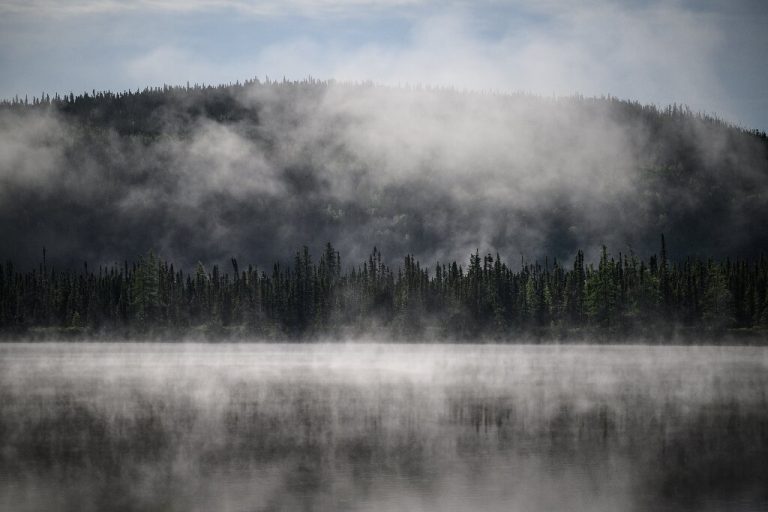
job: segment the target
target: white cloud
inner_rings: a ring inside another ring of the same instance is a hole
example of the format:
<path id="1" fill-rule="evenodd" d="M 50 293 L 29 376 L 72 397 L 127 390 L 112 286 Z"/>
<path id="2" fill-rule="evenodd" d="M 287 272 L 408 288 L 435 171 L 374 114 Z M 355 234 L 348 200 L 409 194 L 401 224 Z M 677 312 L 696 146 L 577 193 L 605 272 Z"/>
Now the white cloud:
<path id="1" fill-rule="evenodd" d="M 382 45 L 370 45 L 343 56 L 330 64 L 333 76 L 344 79 L 371 79 L 386 83 L 409 82 L 482 89 L 524 90 L 541 94 L 571 94 L 577 92 L 593 95 L 610 93 L 655 102 L 692 101 L 703 107 L 720 95 L 719 81 L 715 70 L 714 53 L 720 37 L 716 28 L 704 18 L 679 9 L 650 7 L 640 12 L 607 7 L 600 10 L 559 15 L 550 22 L 520 31 L 510 31 L 495 39 L 485 39 L 471 33 L 459 15 L 428 19 L 415 28 L 412 39 L 406 47 L 393 49 Z"/>
<path id="2" fill-rule="evenodd" d="M 66 1 L 54 0 L 4 0 L 0 5 L 0 13 L 14 14 L 55 15 L 74 16 L 88 14 L 96 14 L 131 11 L 165 11 L 184 12 L 234 10 L 243 13 L 262 16 L 267 15 L 290 14 L 315 15 L 341 13 L 351 10 L 401 7 L 421 4 L 423 0 L 70 0 Z"/>
<path id="3" fill-rule="evenodd" d="M 653 103 L 686 102 L 695 109 L 730 112 L 716 69 L 715 54 L 722 37 L 711 17 L 678 7 L 653 4 L 642 7 L 624 8 L 605 2 L 592 3 L 590 9 L 566 9 L 558 13 L 554 9 L 546 20 L 520 28 L 516 24 L 494 36 L 479 35 L 470 25 L 471 13 L 461 8 L 415 21 L 405 41 L 371 42 L 356 46 L 329 38 L 295 37 L 240 52 L 239 57 L 214 61 L 194 55 L 180 47 L 163 46 L 138 57 L 127 65 L 134 82 L 152 83 L 198 81 L 213 83 L 245 78 L 255 75 L 298 79 L 309 76 L 357 81 L 369 80 L 385 84 L 423 84 L 482 90 L 523 91 L 546 95 L 566 95 L 577 93 L 592 95 L 611 94 Z M 323 5 L 344 3 L 318 2 Z"/>
<path id="4" fill-rule="evenodd" d="M 309 30 L 294 22 L 264 38 L 247 34 L 247 21 L 234 30 L 240 31 L 229 46 L 229 34 L 217 32 L 202 36 L 217 38 L 211 51 L 197 39 L 172 30 L 158 35 L 150 29 L 139 38 L 120 24 L 113 31 L 77 21 L 84 31 L 97 30 L 87 38 L 105 42 L 134 57 L 121 57 L 105 75 L 119 78 L 107 85 L 116 88 L 191 82 L 218 83 L 241 80 L 252 76 L 297 79 L 309 76 L 394 84 L 430 84 L 477 90 L 525 91 L 543 95 L 608 94 L 656 104 L 682 103 L 738 121 L 736 100 L 726 87 L 717 62 L 724 43 L 722 12 L 688 7 L 684 2 L 667 3 L 654 0 L 626 5 L 606 0 L 590 0 L 577 4 L 554 1 L 512 0 L 438 3 L 433 0 L 227 0 L 216 2 L 209 0 L 76 0 L 65 2 L 50 0 L 0 0 L 0 11 L 40 19 L 47 13 L 54 16 L 125 12 L 198 12 L 197 18 L 208 16 L 209 11 L 230 11 L 247 20 L 286 14 L 336 18 L 353 17 L 344 26 L 352 27 L 358 17 L 376 20 L 381 9 L 398 18 L 404 33 L 347 39 L 319 21 Z M 79 37 L 80 32 L 61 22 L 62 41 Z M 174 15 L 154 17 L 154 24 L 163 27 Z M 57 21 L 49 21 L 46 30 L 37 33 L 57 33 Z M 18 48 L 27 47 L 19 35 L 13 40 Z M 88 69 L 75 76 L 86 76 Z"/>

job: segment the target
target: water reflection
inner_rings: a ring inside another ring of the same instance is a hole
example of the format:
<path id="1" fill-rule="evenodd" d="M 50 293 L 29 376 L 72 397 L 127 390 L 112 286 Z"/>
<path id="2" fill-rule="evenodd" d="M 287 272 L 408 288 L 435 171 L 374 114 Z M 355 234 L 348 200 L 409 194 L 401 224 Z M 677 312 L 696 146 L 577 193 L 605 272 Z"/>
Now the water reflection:
<path id="1" fill-rule="evenodd" d="M 768 510 L 768 352 L 762 348 L 724 347 L 457 346 L 347 345 L 205 345 L 19 344 L 0 347 L 0 510 L 594 510 Z"/>

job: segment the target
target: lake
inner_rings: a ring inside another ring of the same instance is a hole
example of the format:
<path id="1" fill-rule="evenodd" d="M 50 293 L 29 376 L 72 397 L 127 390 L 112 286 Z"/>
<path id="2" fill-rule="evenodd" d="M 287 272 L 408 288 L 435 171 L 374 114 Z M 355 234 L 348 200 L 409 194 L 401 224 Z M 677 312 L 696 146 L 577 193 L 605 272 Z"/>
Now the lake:
<path id="1" fill-rule="evenodd" d="M 254 344 L 126 343 L 0 343 L 0 510 L 27 511 L 210 511 L 352 510 L 357 511 L 528 511 L 717 510 L 768 511 L 768 349 L 759 347 L 543 345 Z"/>

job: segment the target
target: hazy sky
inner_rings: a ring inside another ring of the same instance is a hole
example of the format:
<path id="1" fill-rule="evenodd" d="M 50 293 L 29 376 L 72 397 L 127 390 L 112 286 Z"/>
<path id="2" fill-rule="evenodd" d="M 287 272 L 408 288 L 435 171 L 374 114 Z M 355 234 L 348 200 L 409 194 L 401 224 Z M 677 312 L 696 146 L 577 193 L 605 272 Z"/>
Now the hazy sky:
<path id="1" fill-rule="evenodd" d="M 109 89 L 115 90 L 186 82 L 221 83 L 256 77 L 300 79 L 307 76 L 397 84 L 433 84 L 480 90 L 523 91 L 546 95 L 605 94 L 663 105 L 677 101 L 751 128 L 768 129 L 768 2 L 761 0 L 628 1 L 586 0 L 575 2 L 519 0 L 438 1 L 419 0 L 0 0 L 0 96 Z"/>

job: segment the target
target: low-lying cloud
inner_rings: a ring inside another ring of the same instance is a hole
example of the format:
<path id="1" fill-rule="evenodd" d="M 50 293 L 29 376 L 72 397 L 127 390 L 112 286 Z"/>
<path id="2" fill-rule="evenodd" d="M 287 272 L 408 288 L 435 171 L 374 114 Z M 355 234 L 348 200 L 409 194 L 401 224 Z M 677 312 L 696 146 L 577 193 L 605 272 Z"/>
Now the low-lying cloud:
<path id="1" fill-rule="evenodd" d="M 99 118 L 99 106 L 86 115 L 39 107 L 7 108 L 0 112 L 0 236 L 4 241 L 2 255 L 29 264 L 38 261 L 44 245 L 53 259 L 73 265 L 87 259 L 93 264 L 133 259 L 150 249 L 187 267 L 197 262 L 225 262 L 231 257 L 264 265 L 288 257 L 305 243 L 317 252 L 327 240 L 339 246 L 346 263 L 361 261 L 376 244 L 391 260 L 410 252 L 431 264 L 437 259 L 463 261 L 471 251 L 497 251 L 507 258 L 570 258 L 579 247 L 594 253 L 602 243 L 617 251 L 656 252 L 660 233 L 665 233 L 675 254 L 755 255 L 768 246 L 768 238 L 757 221 L 768 216 L 768 152 L 764 139 L 695 116 L 661 115 L 647 108 L 613 100 L 460 93 L 455 91 L 323 84 L 261 84 L 216 91 L 167 92 L 161 106 L 139 116 L 136 104 L 120 116 L 153 126 L 141 135 Z"/>

